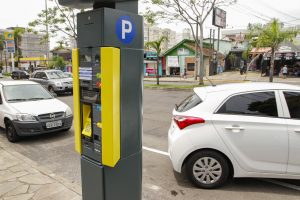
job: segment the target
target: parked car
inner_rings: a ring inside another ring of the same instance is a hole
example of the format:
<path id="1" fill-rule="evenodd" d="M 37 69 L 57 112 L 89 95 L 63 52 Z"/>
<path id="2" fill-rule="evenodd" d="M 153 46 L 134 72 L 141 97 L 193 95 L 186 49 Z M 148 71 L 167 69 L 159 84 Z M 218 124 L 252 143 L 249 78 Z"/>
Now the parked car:
<path id="1" fill-rule="evenodd" d="M 42 85 L 52 93 L 56 93 L 73 92 L 73 79 L 66 76 L 62 71 L 58 70 L 37 70 L 39 71 L 35 71 L 32 75 L 32 79 L 31 77 L 30 80 L 33 81 L 40 83 Z"/>
<path id="2" fill-rule="evenodd" d="M 73 76 L 71 72 L 64 72 L 65 76 L 71 78 L 73 78 Z"/>
<path id="3" fill-rule="evenodd" d="M 59 100 L 54 98 L 46 89 L 39 84 L 31 81 L 0 81 L 0 127 L 6 128 L 6 133 L 7 139 L 11 142 L 15 142 L 19 140 L 21 136 L 28 136 L 61 131 L 71 129 L 73 117 L 72 111 L 69 106 L 68 106 Z"/>
<path id="4" fill-rule="evenodd" d="M 202 188 L 215 188 L 224 185 L 230 177 L 256 177 L 271 178 L 300 179 L 300 87 L 286 84 L 270 83 L 245 83 L 243 84 L 228 84 L 212 87 L 195 88 L 194 93 L 183 101 L 174 109 L 172 122 L 168 133 L 169 153 L 174 170 L 181 173 L 184 169 L 189 180 L 195 185 Z"/>
<path id="5" fill-rule="evenodd" d="M 13 71 L 11 74 L 11 78 L 15 80 L 22 79 L 29 79 L 29 75 L 26 71 L 16 70 L 17 71 Z"/>

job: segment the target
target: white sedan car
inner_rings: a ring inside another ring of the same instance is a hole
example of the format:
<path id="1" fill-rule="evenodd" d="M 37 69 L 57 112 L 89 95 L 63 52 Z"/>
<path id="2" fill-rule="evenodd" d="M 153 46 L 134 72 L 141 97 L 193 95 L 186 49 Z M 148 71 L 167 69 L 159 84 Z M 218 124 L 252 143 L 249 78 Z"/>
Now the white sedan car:
<path id="1" fill-rule="evenodd" d="M 21 136 L 27 136 L 41 134 L 71 129 L 73 118 L 72 110 L 68 106 L 59 100 L 54 98 L 44 87 L 37 83 L 30 81 L 0 81 L 0 127 L 6 128 L 6 136 L 10 142 L 15 142 L 19 140 Z"/>
<path id="2" fill-rule="evenodd" d="M 173 119 L 168 133 L 169 141 L 169 154 L 175 171 L 180 172 L 185 171 L 188 178 L 194 185 L 203 188 L 214 188 L 222 186 L 231 177 L 256 177 L 271 178 L 300 179 L 300 87 L 286 84 L 268 83 L 245 83 L 241 84 L 228 84 L 211 87 L 194 88 L 194 93 L 177 106 L 173 112 Z"/>

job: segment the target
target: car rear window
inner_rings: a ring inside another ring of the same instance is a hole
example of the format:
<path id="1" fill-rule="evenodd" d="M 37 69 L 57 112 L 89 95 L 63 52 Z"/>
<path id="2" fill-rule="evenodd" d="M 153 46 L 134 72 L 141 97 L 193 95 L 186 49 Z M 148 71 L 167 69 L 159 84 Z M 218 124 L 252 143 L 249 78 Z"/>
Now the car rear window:
<path id="1" fill-rule="evenodd" d="M 195 94 L 193 94 L 189 96 L 178 105 L 176 105 L 176 111 L 180 112 L 184 112 L 189 110 L 194 107 L 200 104 L 202 101 L 197 94 L 193 93 Z"/>

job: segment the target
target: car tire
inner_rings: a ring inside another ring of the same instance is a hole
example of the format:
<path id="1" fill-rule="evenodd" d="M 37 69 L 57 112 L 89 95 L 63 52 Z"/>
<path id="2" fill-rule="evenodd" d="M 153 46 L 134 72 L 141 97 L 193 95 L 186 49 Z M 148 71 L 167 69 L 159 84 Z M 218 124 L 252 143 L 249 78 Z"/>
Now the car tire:
<path id="1" fill-rule="evenodd" d="M 50 93 L 55 93 L 55 92 L 52 86 L 50 86 L 49 85 L 48 90 Z"/>
<path id="2" fill-rule="evenodd" d="M 14 143 L 20 140 L 20 138 L 15 129 L 11 121 L 7 121 L 5 124 L 6 128 L 6 134 L 8 141 Z"/>
<path id="3" fill-rule="evenodd" d="M 194 154 L 187 160 L 185 168 L 187 177 L 191 182 L 193 184 L 197 187 L 207 189 L 212 189 L 220 187 L 224 185 L 228 179 L 230 174 L 229 164 L 227 160 L 219 153 L 212 151 L 201 151 Z"/>

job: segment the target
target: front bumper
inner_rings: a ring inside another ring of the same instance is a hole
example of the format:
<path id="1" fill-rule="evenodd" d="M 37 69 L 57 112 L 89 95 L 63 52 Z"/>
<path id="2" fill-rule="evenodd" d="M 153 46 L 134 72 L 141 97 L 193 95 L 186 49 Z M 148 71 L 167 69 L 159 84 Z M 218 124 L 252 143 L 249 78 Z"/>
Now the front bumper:
<path id="1" fill-rule="evenodd" d="M 72 92 L 73 90 L 73 85 L 65 85 L 61 86 L 54 86 L 53 88 L 56 93 L 65 92 Z"/>
<path id="2" fill-rule="evenodd" d="M 72 126 L 73 118 L 73 116 L 69 116 L 67 117 L 66 117 L 58 119 L 45 121 L 28 122 L 24 122 L 16 121 L 17 120 L 12 121 L 18 135 L 21 136 L 30 136 L 44 134 L 49 133 L 56 132 L 68 129 Z M 62 122 L 62 126 L 53 128 L 46 128 L 46 123 L 48 122 L 55 121 L 57 120 L 61 120 Z"/>

